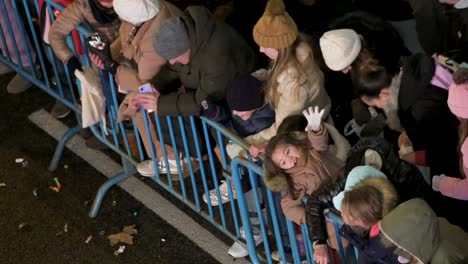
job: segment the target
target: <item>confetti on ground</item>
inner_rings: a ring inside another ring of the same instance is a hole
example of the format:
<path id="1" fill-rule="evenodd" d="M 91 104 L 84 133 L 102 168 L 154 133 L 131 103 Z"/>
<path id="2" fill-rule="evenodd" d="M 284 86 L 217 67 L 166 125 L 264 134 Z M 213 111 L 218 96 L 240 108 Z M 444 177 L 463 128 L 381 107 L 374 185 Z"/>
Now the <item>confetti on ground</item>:
<path id="1" fill-rule="evenodd" d="M 1 182 L 0 185 L 0 187 L 5 187 L 6 185 L 6 183 L 5 182 Z"/>
<path id="2" fill-rule="evenodd" d="M 24 162 L 24 159 L 22 158 L 17 158 L 16 157 L 15 162 L 19 164 L 20 163 Z"/>
<path id="3" fill-rule="evenodd" d="M 57 177 L 55 177 L 54 180 L 56 184 L 56 186 L 50 186 L 50 189 L 54 190 L 56 192 L 60 192 L 62 186 L 61 185 Z"/>
<path id="4" fill-rule="evenodd" d="M 86 245 L 87 244 L 92 240 L 93 236 L 91 235 L 89 235 L 85 241 Z"/>
<path id="5" fill-rule="evenodd" d="M 114 253 L 116 256 L 124 252 L 124 251 L 126 247 L 123 245 L 124 246 L 120 246 L 119 249 L 114 252 Z"/>
<path id="6" fill-rule="evenodd" d="M 113 246 L 120 242 L 131 245 L 133 245 L 133 235 L 137 234 L 139 232 L 135 229 L 135 225 L 131 225 L 133 226 L 127 226 L 123 228 L 122 232 L 117 233 L 109 235 L 108 238 L 110 240 L 110 244 Z"/>
<path id="7" fill-rule="evenodd" d="M 64 232 L 67 233 L 68 231 L 68 224 L 65 224 L 64 228 Z"/>
<path id="8" fill-rule="evenodd" d="M 36 199 L 38 196 L 38 192 L 37 194 L 38 188 L 36 188 L 33 190 L 33 194 Z"/>
<path id="9" fill-rule="evenodd" d="M 24 222 L 24 223 L 19 224 L 18 226 L 18 230 L 25 230 L 30 228 L 29 224 Z"/>
<path id="10" fill-rule="evenodd" d="M 161 238 L 162 243 L 163 242 L 166 242 L 166 239 L 165 238 Z"/>

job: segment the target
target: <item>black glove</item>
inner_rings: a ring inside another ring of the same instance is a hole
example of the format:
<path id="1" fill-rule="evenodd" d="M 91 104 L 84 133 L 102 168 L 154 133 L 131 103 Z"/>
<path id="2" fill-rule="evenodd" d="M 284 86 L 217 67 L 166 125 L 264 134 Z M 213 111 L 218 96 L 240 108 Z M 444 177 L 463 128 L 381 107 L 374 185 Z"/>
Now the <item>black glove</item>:
<path id="1" fill-rule="evenodd" d="M 83 71 L 82 68 L 82 66 L 79 60 L 74 56 L 73 55 L 68 61 L 66 65 L 68 69 L 70 75 L 73 76 L 75 71 L 76 70 Z"/>
<path id="2" fill-rule="evenodd" d="M 213 121 L 215 121 L 219 122 L 227 118 L 226 110 L 225 112 L 223 108 L 223 107 L 213 103 L 209 103 L 206 101 L 202 101 L 202 115 Z"/>

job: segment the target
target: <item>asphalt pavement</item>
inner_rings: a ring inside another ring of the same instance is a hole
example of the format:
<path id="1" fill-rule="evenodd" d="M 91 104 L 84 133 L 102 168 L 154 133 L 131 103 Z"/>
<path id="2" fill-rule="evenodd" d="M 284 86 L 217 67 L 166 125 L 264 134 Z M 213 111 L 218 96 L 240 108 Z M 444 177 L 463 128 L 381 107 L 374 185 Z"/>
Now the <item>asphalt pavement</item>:
<path id="1" fill-rule="evenodd" d="M 39 89 L 34 87 L 19 95 L 11 95 L 6 92 L 6 85 L 13 75 L 0 76 L 0 241 L 0 263 L 73 263 L 220 263 L 172 226 L 140 203 L 129 194 L 118 187 L 113 187 L 106 196 L 98 216 L 92 219 L 87 216 L 93 199 L 99 186 L 107 179 L 87 163 L 69 150 L 65 150 L 60 166 L 56 171 L 51 172 L 47 169 L 56 146 L 58 142 L 28 120 L 28 115 L 41 108 L 50 109 L 54 103 L 53 99 Z M 133 246 L 121 242 L 112 246 L 108 238 L 109 235 L 121 232 L 124 227 L 134 225 L 137 233 L 133 235 Z M 54 177 L 58 179 L 62 189 L 57 192 L 51 188 L 57 186 Z M 125 246 L 123 253 L 116 253 L 120 246 Z M 67 122 L 73 122 L 71 117 Z"/>

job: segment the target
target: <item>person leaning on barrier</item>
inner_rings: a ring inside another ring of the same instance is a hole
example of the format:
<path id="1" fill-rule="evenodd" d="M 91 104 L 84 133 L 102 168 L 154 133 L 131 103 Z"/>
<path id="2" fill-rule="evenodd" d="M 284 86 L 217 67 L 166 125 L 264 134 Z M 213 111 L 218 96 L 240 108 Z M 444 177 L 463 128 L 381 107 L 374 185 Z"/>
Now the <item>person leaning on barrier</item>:
<path id="1" fill-rule="evenodd" d="M 75 0 L 65 8 L 61 14 L 54 22 L 49 32 L 49 42 L 57 58 L 67 66 L 70 76 L 74 76 L 75 70 L 83 71 L 80 60 L 74 55 L 72 49 L 67 45 L 66 38 L 78 25 L 83 25 L 105 37 L 105 39 L 111 42 L 117 38 L 120 21 L 113 8 L 113 0 Z M 51 112 L 55 117 L 61 117 L 70 110 L 59 101 L 57 101 Z M 104 146 L 96 137 L 87 138 L 86 145 L 92 148 L 98 148 Z"/>
<path id="2" fill-rule="evenodd" d="M 180 10 L 170 3 L 163 0 L 135 0 L 131 1 L 123 0 L 113 0 L 114 10 L 122 21 L 119 30 L 119 37 L 112 44 L 109 50 L 99 54 L 90 54 L 90 59 L 99 67 L 107 70 L 115 75 L 115 80 L 118 87 L 118 91 L 127 95 L 120 106 L 118 120 L 119 122 L 131 118 L 135 121 L 142 139 L 147 155 L 151 157 L 151 152 L 146 129 L 144 123 L 142 114 L 134 111 L 129 111 L 128 104 L 133 96 L 138 93 L 138 87 L 150 81 L 160 70 L 162 66 L 166 63 L 166 59 L 155 52 L 152 45 L 153 33 L 160 26 L 162 22 L 172 17 L 182 14 Z M 156 156 L 162 156 L 162 152 L 153 127 L 150 119 L 150 134 L 156 149 Z M 172 149 L 168 147 L 167 152 L 173 156 Z"/>
<path id="3" fill-rule="evenodd" d="M 370 165 L 381 171 L 394 186 L 397 191 L 400 202 L 418 197 L 426 199 L 431 203 L 434 203 L 440 195 L 433 191 L 425 181 L 417 167 L 399 158 L 389 143 L 385 140 L 381 138 L 363 138 L 349 152 L 347 161 L 345 171 L 324 183 L 314 192 L 310 195 L 305 208 L 306 222 L 308 226 L 311 241 L 313 242 L 315 252 L 320 255 L 322 259 L 326 258 L 324 246 L 327 242 L 328 237 L 326 228 L 326 220 L 323 211 L 327 209 L 335 208 L 333 201 L 334 197 L 344 190 L 347 176 L 351 170 L 358 166 L 365 165 Z"/>
<path id="4" fill-rule="evenodd" d="M 104 35 L 108 41 L 113 42 L 117 37 L 118 31 L 117 31 L 120 25 L 120 21 L 113 9 L 113 0 L 75 0 L 63 10 L 62 14 L 54 21 L 49 33 L 49 38 L 50 44 L 56 56 L 68 67 L 70 74 L 73 74 L 76 69 L 82 70 L 80 62 L 66 43 L 66 37 L 79 25 L 83 23 L 92 27 L 92 29 Z"/>
<path id="5" fill-rule="evenodd" d="M 230 26 L 217 20 L 204 6 L 193 6 L 186 9 L 183 16 L 172 18 L 164 22 L 158 30 L 154 32 L 153 42 L 155 51 L 169 62 L 155 77 L 152 82 L 155 88 L 153 94 L 140 94 L 132 99 L 131 105 L 136 108 L 142 105 L 147 109 L 151 109 L 161 116 L 203 116 L 216 121 L 223 120 L 226 91 L 228 81 L 236 78 L 243 74 L 250 73 L 254 67 L 255 59 L 254 53 L 243 38 Z M 142 174 L 154 174 L 151 161 L 146 161 L 137 167 L 138 171 Z M 182 136 L 177 136 L 176 141 L 178 149 L 183 151 Z M 189 146 L 191 155 L 195 156 L 196 152 L 194 146 L 193 140 L 189 140 Z M 169 162 L 171 171 L 177 172 L 176 160 Z M 166 142 L 172 142 L 167 131 L 164 136 Z M 191 126 L 188 118 L 184 118 L 187 127 Z M 166 171 L 165 165 L 161 163 L 160 169 Z M 202 135 L 202 130 L 197 134 Z M 163 127 L 165 122 L 161 122 Z"/>
<path id="6" fill-rule="evenodd" d="M 286 10 L 282 0 L 269 0 L 263 14 L 254 27 L 253 32 L 253 37 L 261 52 L 269 58 L 271 63 L 269 69 L 265 93 L 266 99 L 275 112 L 275 122 L 268 128 L 244 138 L 251 146 L 249 150 L 250 154 L 255 157 L 262 154 L 269 139 L 276 135 L 277 129 L 283 119 L 290 115 L 299 114 L 310 106 L 318 106 L 326 111 L 323 117 L 326 121 L 331 107 L 331 102 L 324 85 L 324 76 L 313 54 L 317 54 L 313 47 L 311 38 L 298 32 L 297 26 Z"/>

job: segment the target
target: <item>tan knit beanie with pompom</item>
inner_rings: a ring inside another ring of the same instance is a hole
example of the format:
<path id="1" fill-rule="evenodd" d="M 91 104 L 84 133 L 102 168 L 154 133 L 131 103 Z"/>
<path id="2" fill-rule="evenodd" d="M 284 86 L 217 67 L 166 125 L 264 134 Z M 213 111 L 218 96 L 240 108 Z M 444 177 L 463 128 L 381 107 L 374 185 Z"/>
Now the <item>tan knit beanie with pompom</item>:
<path id="1" fill-rule="evenodd" d="M 253 31 L 253 36 L 256 43 L 261 47 L 278 49 L 287 48 L 296 40 L 298 33 L 297 25 L 285 10 L 285 6 L 282 0 L 269 0 L 267 4 L 263 15 L 255 25 Z"/>

